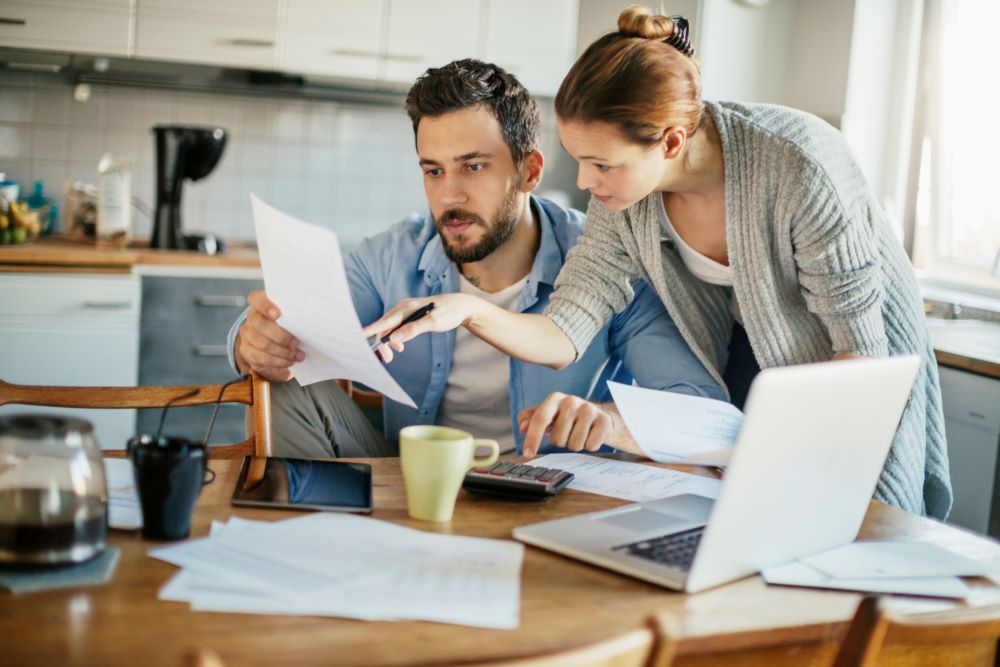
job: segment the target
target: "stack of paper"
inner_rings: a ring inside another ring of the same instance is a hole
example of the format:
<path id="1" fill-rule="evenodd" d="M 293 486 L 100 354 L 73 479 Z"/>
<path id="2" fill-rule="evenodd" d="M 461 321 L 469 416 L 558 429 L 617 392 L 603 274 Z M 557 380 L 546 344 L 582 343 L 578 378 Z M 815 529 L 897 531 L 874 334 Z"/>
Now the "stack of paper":
<path id="1" fill-rule="evenodd" d="M 108 491 L 108 519 L 110 527 L 118 529 L 137 529 L 142 527 L 142 519 L 140 505 L 135 484 L 133 467 L 131 461 L 127 459 L 113 459 L 107 458 L 103 460 Z"/>
<path id="2" fill-rule="evenodd" d="M 586 454 L 570 453 L 556 453 L 523 462 L 527 465 L 547 467 L 573 472 L 574 476 L 568 487 L 575 490 L 639 502 L 686 494 L 694 494 L 713 499 L 717 497 L 721 484 L 721 480 L 642 464 L 603 458 Z"/>
<path id="3" fill-rule="evenodd" d="M 853 543 L 785 565 L 764 570 L 761 575 L 770 584 L 825 588 L 878 593 L 891 593 L 951 598 L 967 598 L 970 589 L 959 576 L 988 576 L 991 570 L 988 566 L 930 543 L 899 541 L 873 541 Z"/>
<path id="4" fill-rule="evenodd" d="M 160 589 L 160 599 L 189 602 L 193 610 L 253 613 L 332 616 L 372 620 L 424 620 L 501 629 L 514 629 L 519 623 L 520 573 L 524 547 L 516 542 L 428 533 L 358 516 L 319 513 L 278 522 L 255 522 L 236 518 L 214 525 L 210 536 L 151 551 L 151 556 L 185 568 Z"/>

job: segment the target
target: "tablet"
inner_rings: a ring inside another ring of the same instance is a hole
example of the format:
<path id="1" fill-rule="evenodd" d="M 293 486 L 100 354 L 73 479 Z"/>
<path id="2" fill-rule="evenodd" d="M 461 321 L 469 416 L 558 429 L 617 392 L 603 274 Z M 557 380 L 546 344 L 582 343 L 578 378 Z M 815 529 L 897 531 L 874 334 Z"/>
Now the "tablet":
<path id="1" fill-rule="evenodd" d="M 325 460 L 312 460 L 276 457 L 247 457 L 244 461 L 232 497 L 232 505 L 245 506 L 349 512 L 372 512 L 371 465 Z"/>

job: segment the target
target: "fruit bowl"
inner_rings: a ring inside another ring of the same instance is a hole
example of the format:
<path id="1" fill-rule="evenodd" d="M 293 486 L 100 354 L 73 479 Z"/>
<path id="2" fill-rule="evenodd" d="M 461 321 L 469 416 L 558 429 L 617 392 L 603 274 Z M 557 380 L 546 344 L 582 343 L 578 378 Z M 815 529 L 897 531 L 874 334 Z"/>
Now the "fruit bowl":
<path id="1" fill-rule="evenodd" d="M 41 232 L 41 220 L 47 218 L 47 205 L 42 209 L 30 210 L 25 202 L 12 202 L 7 205 L 7 211 L 0 211 L 0 244 L 13 244 L 24 243 L 37 237 Z"/>

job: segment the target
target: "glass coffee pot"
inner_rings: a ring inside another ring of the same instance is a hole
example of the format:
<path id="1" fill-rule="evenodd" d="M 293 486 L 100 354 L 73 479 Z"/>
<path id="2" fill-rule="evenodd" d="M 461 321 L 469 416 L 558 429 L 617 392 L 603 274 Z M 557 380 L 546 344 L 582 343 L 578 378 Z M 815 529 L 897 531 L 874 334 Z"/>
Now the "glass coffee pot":
<path id="1" fill-rule="evenodd" d="M 100 554 L 105 549 L 107 529 L 107 489 L 100 449 L 90 423 L 85 420 L 57 415 L 20 414 L 0 417 L 0 564 L 64 564 L 85 561 Z"/>

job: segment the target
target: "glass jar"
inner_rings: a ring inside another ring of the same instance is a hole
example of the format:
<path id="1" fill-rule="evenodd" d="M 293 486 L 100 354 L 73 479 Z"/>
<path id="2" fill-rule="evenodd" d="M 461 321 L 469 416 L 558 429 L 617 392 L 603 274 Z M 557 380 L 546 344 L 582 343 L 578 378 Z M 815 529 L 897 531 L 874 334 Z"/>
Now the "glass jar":
<path id="1" fill-rule="evenodd" d="M 106 546 L 107 522 L 107 488 L 100 449 L 90 423 L 81 419 L 56 415 L 19 414 L 0 417 L 0 563 L 37 564 L 59 564 L 81 562 L 97 556 Z"/>

